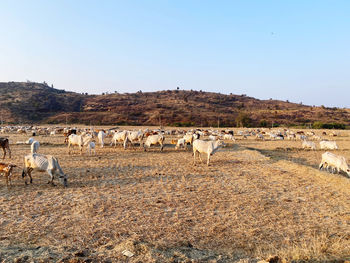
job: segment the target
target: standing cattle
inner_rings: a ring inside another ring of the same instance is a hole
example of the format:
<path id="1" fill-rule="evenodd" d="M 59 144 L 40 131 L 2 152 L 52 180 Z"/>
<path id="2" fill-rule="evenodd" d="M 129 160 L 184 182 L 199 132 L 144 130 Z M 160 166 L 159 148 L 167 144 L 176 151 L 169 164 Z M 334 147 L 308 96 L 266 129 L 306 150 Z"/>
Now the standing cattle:
<path id="1" fill-rule="evenodd" d="M 75 145 L 79 147 L 80 153 L 81 154 L 82 154 L 82 150 L 83 146 L 88 144 L 92 139 L 92 137 L 90 134 L 84 135 L 86 136 L 72 134 L 68 136 L 68 154 L 70 154 L 71 150 L 71 146 L 73 146 Z"/>
<path id="2" fill-rule="evenodd" d="M 224 145 L 222 141 L 221 140 L 213 141 L 205 141 L 197 139 L 193 143 L 193 150 L 194 160 L 193 164 L 195 165 L 195 160 L 197 151 L 199 154 L 199 159 L 202 161 L 200 154 L 203 153 L 207 154 L 207 164 L 209 167 L 210 160 L 210 156 L 214 154 L 220 147 Z"/>
<path id="3" fill-rule="evenodd" d="M 10 164 L 0 163 L 0 173 L 4 173 L 2 174 L 4 175 L 6 179 L 6 184 L 8 188 L 8 184 L 10 181 L 10 185 L 11 187 L 11 183 L 12 169 L 17 166 L 16 165 Z"/>
<path id="4" fill-rule="evenodd" d="M 0 147 L 2 148 L 3 152 L 3 159 L 5 159 L 6 153 L 7 151 L 9 154 L 9 158 L 11 158 L 11 151 L 9 145 L 9 140 L 6 138 L 0 138 Z"/>
<path id="5" fill-rule="evenodd" d="M 99 131 L 97 136 L 100 144 L 100 147 L 103 148 L 104 146 L 104 138 L 105 138 L 107 134 L 102 130 L 100 131 Z"/>
<path id="6" fill-rule="evenodd" d="M 126 139 L 127 135 L 127 131 L 121 131 L 114 133 L 110 146 L 112 146 L 114 142 L 114 145 L 116 148 L 117 142 L 124 142 Z"/>
<path id="7" fill-rule="evenodd" d="M 92 141 L 88 143 L 87 146 L 87 152 L 90 156 L 93 152 L 94 155 L 96 155 L 95 147 L 95 143 L 96 142 Z"/>

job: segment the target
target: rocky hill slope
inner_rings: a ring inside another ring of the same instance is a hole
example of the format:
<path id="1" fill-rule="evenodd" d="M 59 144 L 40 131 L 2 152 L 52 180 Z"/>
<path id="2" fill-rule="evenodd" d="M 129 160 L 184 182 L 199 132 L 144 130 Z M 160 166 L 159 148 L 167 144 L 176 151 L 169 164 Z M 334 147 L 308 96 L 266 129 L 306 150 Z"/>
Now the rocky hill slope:
<path id="1" fill-rule="evenodd" d="M 98 125 L 106 124 L 113 125 L 162 125 L 185 126 L 259 126 L 284 125 L 290 126 L 300 125 L 323 124 L 325 123 L 350 126 L 350 109 L 319 107 L 314 107 L 277 100 L 260 100 L 243 95 L 233 95 L 196 91 L 173 90 L 154 92 L 118 93 L 99 95 L 92 95 L 82 94 L 55 89 L 45 84 L 37 83 L 9 82 L 0 84 L 0 113 L 4 121 L 10 123 L 80 123 Z"/>

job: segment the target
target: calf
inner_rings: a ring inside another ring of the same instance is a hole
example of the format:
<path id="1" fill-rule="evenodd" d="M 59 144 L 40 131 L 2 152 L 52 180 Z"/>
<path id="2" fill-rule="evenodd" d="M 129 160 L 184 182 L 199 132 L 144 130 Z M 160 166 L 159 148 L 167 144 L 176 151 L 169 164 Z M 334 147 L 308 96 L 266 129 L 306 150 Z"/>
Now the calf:
<path id="1" fill-rule="evenodd" d="M 6 180 L 6 184 L 8 188 L 9 181 L 11 186 L 11 182 L 12 170 L 13 168 L 17 166 L 16 165 L 10 164 L 0 163 L 0 175 L 1 173 L 5 176 Z"/>

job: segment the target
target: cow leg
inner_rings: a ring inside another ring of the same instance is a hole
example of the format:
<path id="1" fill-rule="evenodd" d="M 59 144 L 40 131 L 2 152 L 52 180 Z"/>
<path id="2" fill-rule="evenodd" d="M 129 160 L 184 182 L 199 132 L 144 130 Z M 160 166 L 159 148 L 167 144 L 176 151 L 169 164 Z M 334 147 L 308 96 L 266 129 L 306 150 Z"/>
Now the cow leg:
<path id="1" fill-rule="evenodd" d="M 164 148 L 163 144 L 161 144 L 161 148 L 160 151 L 163 151 L 163 146 Z"/>
<path id="2" fill-rule="evenodd" d="M 9 174 L 8 179 L 11 187 L 12 185 L 12 170 Z"/>
<path id="3" fill-rule="evenodd" d="M 9 157 L 11 160 L 11 151 L 9 147 L 7 149 L 9 153 Z"/>
<path id="4" fill-rule="evenodd" d="M 27 170 L 25 174 L 29 176 L 30 180 L 31 185 L 33 180 L 32 179 L 31 173 L 33 169 L 31 168 L 27 168 Z M 28 184 L 26 178 L 25 181 L 26 186 Z"/>
<path id="5" fill-rule="evenodd" d="M 207 166 L 209 166 L 210 160 L 210 153 L 208 153 L 207 162 Z"/>
<path id="6" fill-rule="evenodd" d="M 194 160 L 193 161 L 193 165 L 195 165 L 196 151 L 193 151 Z"/>
<path id="7" fill-rule="evenodd" d="M 1 148 L 3 149 L 3 159 L 5 159 L 6 153 L 6 152 L 5 148 Z"/>
<path id="8" fill-rule="evenodd" d="M 52 186 L 55 186 L 54 181 L 53 183 L 54 177 L 53 173 L 51 169 L 50 169 L 48 170 L 47 171 L 47 172 L 49 175 L 51 179 L 48 183 L 49 185 L 51 182 Z"/>
<path id="9" fill-rule="evenodd" d="M 199 158 L 201 162 L 202 164 L 203 162 L 203 160 L 202 160 L 200 152 L 198 152 Z"/>
<path id="10" fill-rule="evenodd" d="M 6 183 L 7 189 L 8 187 L 9 177 L 9 173 L 8 175 L 5 171 Z"/>
<path id="11" fill-rule="evenodd" d="M 321 170 L 323 168 L 324 164 L 324 163 L 321 162 L 319 166 L 319 170 Z"/>

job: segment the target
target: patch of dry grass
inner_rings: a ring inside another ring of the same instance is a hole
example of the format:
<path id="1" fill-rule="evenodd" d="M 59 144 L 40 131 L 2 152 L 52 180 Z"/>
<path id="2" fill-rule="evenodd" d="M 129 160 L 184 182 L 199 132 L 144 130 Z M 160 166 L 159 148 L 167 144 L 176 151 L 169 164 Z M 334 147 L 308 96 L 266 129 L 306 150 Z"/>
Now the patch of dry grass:
<path id="1" fill-rule="evenodd" d="M 192 165 L 191 151 L 176 151 L 169 144 L 161 154 L 157 148 L 146 153 L 137 148 L 125 150 L 111 147 L 97 148 L 97 156 L 80 156 L 77 152 L 69 157 L 61 136 L 53 137 L 39 136 L 38 139 L 42 145 L 39 152 L 57 156 L 62 167 L 69 177 L 69 186 L 66 190 L 60 186 L 54 187 L 47 185 L 48 175 L 33 172 L 34 184 L 26 187 L 17 168 L 13 187 L 8 190 L 2 180 L 0 190 L 0 259 L 12 259 L 26 256 L 47 261 L 92 259 L 98 261 L 125 261 L 122 251 L 126 249 L 135 254 L 129 262 L 178 262 L 190 260 L 198 261 L 229 262 L 241 259 L 267 258 L 272 254 L 288 260 L 333 260 L 350 258 L 350 181 L 343 176 L 320 172 L 317 168 L 322 152 L 301 150 L 301 141 L 256 141 L 251 138 L 231 144 L 214 155 L 210 168 L 206 164 Z M 23 156 L 30 151 L 29 145 L 11 145 L 14 163 L 22 167 Z M 336 139 L 340 148 L 339 153 L 350 159 L 350 136 L 345 135 Z M 23 135 L 9 134 L 11 142 L 26 140 Z M 167 137 L 166 142 L 170 143 L 172 137 Z"/>

